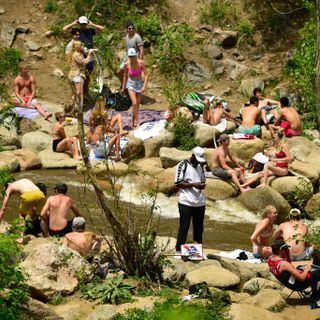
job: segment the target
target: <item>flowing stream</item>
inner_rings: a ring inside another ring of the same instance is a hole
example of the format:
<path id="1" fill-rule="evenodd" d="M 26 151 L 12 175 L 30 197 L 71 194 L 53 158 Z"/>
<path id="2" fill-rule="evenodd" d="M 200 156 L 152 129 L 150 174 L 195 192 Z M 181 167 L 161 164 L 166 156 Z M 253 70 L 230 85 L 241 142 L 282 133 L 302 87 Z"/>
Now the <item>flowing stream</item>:
<path id="1" fill-rule="evenodd" d="M 234 199 L 230 199 L 222 201 L 207 201 L 206 206 L 206 215 L 204 225 L 204 247 L 222 250 L 231 250 L 239 248 L 250 250 L 251 246 L 250 237 L 254 227 L 254 223 L 258 220 L 254 214 L 243 207 Z M 48 187 L 48 196 L 54 194 L 53 187 L 58 182 L 64 182 L 69 186 L 68 194 L 74 201 L 76 205 L 80 210 L 81 214 L 86 218 L 89 230 L 104 232 L 108 230 L 97 204 L 97 199 L 92 186 L 85 183 L 83 175 L 77 175 L 73 169 L 64 169 L 62 170 L 42 170 L 21 172 L 15 175 L 15 179 L 28 178 L 35 182 L 44 182 Z M 156 211 L 160 217 L 158 225 L 158 234 L 168 236 L 176 237 L 178 226 L 178 219 L 179 215 L 177 205 L 178 195 L 168 197 L 160 193 L 156 199 L 157 209 Z M 147 195 L 143 196 L 132 180 L 126 179 L 120 194 L 120 198 L 127 208 L 132 206 L 135 217 L 139 218 L 141 209 L 141 205 L 145 206 L 150 201 Z M 9 222 L 18 216 L 19 196 L 15 194 L 10 200 L 7 212 L 5 217 Z M 192 240 L 192 227 L 190 227 L 189 239 Z"/>

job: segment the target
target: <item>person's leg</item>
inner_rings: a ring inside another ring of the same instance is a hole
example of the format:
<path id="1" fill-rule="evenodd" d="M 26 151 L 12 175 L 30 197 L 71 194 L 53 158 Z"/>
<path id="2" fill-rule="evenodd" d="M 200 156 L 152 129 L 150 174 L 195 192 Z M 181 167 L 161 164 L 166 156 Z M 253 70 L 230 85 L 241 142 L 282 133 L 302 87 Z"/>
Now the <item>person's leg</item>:
<path id="1" fill-rule="evenodd" d="M 114 159 L 115 161 L 119 161 L 120 159 L 120 136 L 119 134 L 115 134 L 115 135 L 111 137 L 108 143 L 110 152 L 113 148 L 113 146 L 115 146 L 116 152 L 116 157 Z"/>
<path id="2" fill-rule="evenodd" d="M 132 110 L 133 114 L 132 117 L 131 128 L 134 128 L 135 126 L 135 122 L 136 118 L 135 115 L 137 114 L 138 108 L 138 102 L 137 95 L 135 91 L 131 89 L 128 90 L 128 91 L 130 99 L 131 99 L 132 105 Z"/>
<path id="3" fill-rule="evenodd" d="M 75 150 L 74 146 L 72 145 L 76 142 L 70 138 L 65 138 L 57 145 L 56 152 L 60 152 L 69 151 L 72 155 L 75 160 L 80 160 L 81 158 L 79 155 L 78 150 Z"/>
<path id="4" fill-rule="evenodd" d="M 176 251 L 180 251 L 181 249 L 181 245 L 186 243 L 187 237 L 188 232 L 190 224 L 193 207 L 191 207 L 178 203 L 180 219 L 179 224 L 179 228 L 177 238 L 176 247 Z"/>
<path id="5" fill-rule="evenodd" d="M 136 93 L 137 99 L 137 105 L 135 111 L 136 127 L 138 128 L 140 126 L 139 115 L 139 109 L 141 102 L 142 95 L 139 91 L 139 93 Z"/>
<path id="6" fill-rule="evenodd" d="M 283 168 L 277 167 L 272 163 L 271 164 L 270 162 L 265 164 L 263 172 L 263 176 L 261 180 L 261 185 L 265 186 L 267 178 L 272 175 L 280 176 L 284 176 L 288 174 L 288 170 L 287 168 Z"/>
<path id="7" fill-rule="evenodd" d="M 236 168 L 235 170 L 237 174 L 238 179 L 239 179 L 242 184 L 245 183 L 246 180 L 244 175 L 244 171 L 239 168 Z"/>
<path id="8" fill-rule="evenodd" d="M 192 214 L 193 232 L 193 237 L 194 241 L 198 243 L 202 243 L 203 228 L 203 224 L 205 212 L 205 206 L 201 207 L 199 207 L 193 208 Z"/>
<path id="9" fill-rule="evenodd" d="M 78 138 L 76 137 L 71 137 L 70 139 L 72 143 L 73 149 L 73 158 L 77 160 L 78 160 L 82 159 L 81 154 L 79 151 L 78 146 Z"/>
<path id="10" fill-rule="evenodd" d="M 83 93 L 83 82 L 81 81 L 79 82 L 74 83 L 74 84 L 76 91 L 76 92 L 79 98 Z"/>
<path id="11" fill-rule="evenodd" d="M 245 187 L 241 185 L 236 172 L 235 170 L 228 170 L 228 175 L 232 177 L 231 178 L 235 185 L 237 186 L 241 193 L 242 193 L 248 190 L 246 189 L 245 188 Z"/>
<path id="12" fill-rule="evenodd" d="M 45 120 L 49 119 L 52 115 L 52 113 L 50 112 L 46 112 L 43 107 L 43 106 L 38 102 L 32 105 L 35 107 L 35 108 Z"/>
<path id="13" fill-rule="evenodd" d="M 203 122 L 204 124 L 208 124 L 211 125 L 212 119 L 212 110 L 210 110 L 210 109 L 206 104 L 203 111 Z"/>

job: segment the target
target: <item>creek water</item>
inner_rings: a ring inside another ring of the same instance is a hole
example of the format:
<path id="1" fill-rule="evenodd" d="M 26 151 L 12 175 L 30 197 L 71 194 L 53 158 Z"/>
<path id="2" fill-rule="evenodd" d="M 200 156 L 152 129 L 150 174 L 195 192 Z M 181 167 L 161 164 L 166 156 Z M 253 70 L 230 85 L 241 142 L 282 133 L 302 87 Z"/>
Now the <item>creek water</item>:
<path id="1" fill-rule="evenodd" d="M 232 250 L 238 248 L 249 250 L 251 247 L 250 236 L 258 219 L 255 214 L 242 207 L 234 198 L 222 201 L 206 201 L 206 215 L 204 225 L 204 247 L 222 250 Z M 48 196 L 54 194 L 53 186 L 58 182 L 65 182 L 68 186 L 68 195 L 74 200 L 75 204 L 80 210 L 81 214 L 86 218 L 88 228 L 93 231 L 107 233 L 107 226 L 102 217 L 98 205 L 97 199 L 92 186 L 85 181 L 83 175 L 77 175 L 73 169 L 64 169 L 62 170 L 41 170 L 21 172 L 15 175 L 15 179 L 28 178 L 35 182 L 42 182 L 46 184 L 48 188 Z M 158 234 L 161 235 L 176 237 L 178 226 L 178 219 L 179 215 L 177 205 L 178 195 L 168 197 L 160 193 L 156 199 L 157 209 L 156 211 L 159 217 L 157 220 Z M 141 194 L 141 188 L 137 188 L 133 180 L 128 179 L 124 181 L 120 195 L 120 199 L 124 206 L 133 208 L 132 213 L 138 220 L 141 215 L 142 207 L 145 208 L 149 202 L 148 197 Z M 5 218 L 9 222 L 18 216 L 19 196 L 14 194 L 10 200 L 7 212 Z M 192 238 L 192 227 L 190 227 L 189 236 L 190 242 Z"/>

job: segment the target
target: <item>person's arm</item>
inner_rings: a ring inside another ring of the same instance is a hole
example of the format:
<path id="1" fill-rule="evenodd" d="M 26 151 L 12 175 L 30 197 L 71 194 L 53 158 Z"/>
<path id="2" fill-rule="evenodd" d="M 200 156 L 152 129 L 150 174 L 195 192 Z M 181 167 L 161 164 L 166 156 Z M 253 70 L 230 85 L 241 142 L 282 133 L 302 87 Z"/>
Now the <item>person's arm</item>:
<path id="1" fill-rule="evenodd" d="M 254 245 L 258 247 L 258 249 L 262 250 L 263 246 L 258 240 L 258 239 L 260 235 L 267 226 L 268 226 L 269 222 L 267 219 L 262 219 L 257 225 L 254 232 L 253 233 L 250 238 L 250 239 Z"/>
<path id="2" fill-rule="evenodd" d="M 64 129 L 62 125 L 60 125 L 60 126 L 57 131 L 57 132 L 60 136 L 62 139 L 68 138 L 67 137 L 67 136 Z"/>
<path id="3" fill-rule="evenodd" d="M 144 84 L 141 90 L 142 93 L 146 90 L 148 81 L 149 79 L 149 75 L 146 67 L 144 62 L 143 61 L 141 65 L 144 75 Z"/>
<path id="4" fill-rule="evenodd" d="M 220 149 L 218 152 L 217 150 L 217 155 L 219 160 L 220 166 L 224 169 L 228 170 L 232 170 L 227 164 L 225 160 L 224 154 L 223 154 Z"/>
<path id="5" fill-rule="evenodd" d="M 12 186 L 11 188 L 10 184 L 6 190 L 5 198 L 4 198 L 2 206 L 0 210 L 0 223 L 2 219 L 4 214 L 6 211 L 9 200 L 13 190 L 12 191 Z"/>
<path id="6" fill-rule="evenodd" d="M 266 114 L 267 114 L 267 113 L 264 107 L 263 109 L 262 107 L 261 112 L 261 117 L 263 121 L 264 125 L 268 126 L 268 122 Z"/>
<path id="7" fill-rule="evenodd" d="M 143 60 L 144 50 L 143 44 L 142 44 L 138 46 L 138 52 L 139 50 L 138 58 L 141 60 Z"/>
<path id="8" fill-rule="evenodd" d="M 280 106 L 280 101 L 273 100 L 268 98 L 269 99 L 265 99 L 266 104 L 269 105 L 275 105 Z"/>
<path id="9" fill-rule="evenodd" d="M 273 235 L 273 239 L 278 240 L 278 239 L 282 239 L 283 238 L 282 235 L 282 224 L 280 224 L 274 232 Z"/>
<path id="10" fill-rule="evenodd" d="M 128 78 L 128 68 L 127 61 L 124 65 L 124 70 L 123 79 L 121 92 L 123 93 L 125 90 L 126 85 Z"/>
<path id="11" fill-rule="evenodd" d="M 78 20 L 75 20 L 75 21 L 69 24 L 64 26 L 63 28 L 64 29 L 62 30 L 67 32 L 68 31 L 73 27 L 77 25 L 78 25 L 79 21 L 78 23 Z"/>
<path id="12" fill-rule="evenodd" d="M 70 208 L 76 217 L 81 217 L 80 211 L 79 211 L 77 207 L 76 208 L 72 201 L 71 199 L 71 201 Z"/>
<path id="13" fill-rule="evenodd" d="M 28 107 L 27 105 L 22 98 L 20 94 L 19 87 L 19 82 L 16 77 L 13 83 L 13 87 L 15 96 L 19 99 L 20 103 L 19 103 L 15 101 L 14 100 L 14 105 L 20 107 Z"/>
<path id="14" fill-rule="evenodd" d="M 49 213 L 50 201 L 50 197 L 49 197 L 46 202 L 40 214 L 41 222 L 41 229 L 44 237 L 48 237 L 49 235 Z"/>
<path id="15" fill-rule="evenodd" d="M 31 88 L 31 94 L 29 99 L 27 103 L 28 106 L 30 106 L 31 101 L 32 101 L 36 94 L 36 81 L 34 77 L 32 76 L 30 76 Z"/>
<path id="16" fill-rule="evenodd" d="M 279 269 L 280 269 L 280 272 L 287 271 L 299 281 L 302 282 L 306 279 L 310 270 L 311 266 L 309 265 L 304 266 L 303 272 L 302 272 L 298 270 L 290 263 L 286 261 L 282 262 Z"/>
<path id="17" fill-rule="evenodd" d="M 194 187 L 201 190 L 205 188 L 205 184 L 201 182 L 180 182 L 182 183 L 177 183 L 176 185 L 178 188 L 185 189 Z"/>
<path id="18" fill-rule="evenodd" d="M 98 32 L 103 31 L 104 29 L 104 27 L 100 25 L 96 24 L 89 20 L 88 23 L 89 26 L 93 26 L 97 31 Z"/>
<path id="19" fill-rule="evenodd" d="M 83 55 L 83 54 L 76 52 L 74 55 L 73 53 L 73 58 L 78 64 L 83 65 L 87 65 L 92 59 L 92 52 L 94 52 L 90 49 L 89 48 L 88 55 L 85 59 Z"/>
<path id="20" fill-rule="evenodd" d="M 236 166 L 237 167 L 244 171 L 244 169 L 239 163 L 236 158 L 231 155 L 228 149 L 228 154 L 227 154 L 229 158 Z"/>
<path id="21" fill-rule="evenodd" d="M 278 113 L 278 115 L 274 123 L 274 126 L 278 126 L 280 123 L 282 115 L 282 111 L 281 109 Z"/>

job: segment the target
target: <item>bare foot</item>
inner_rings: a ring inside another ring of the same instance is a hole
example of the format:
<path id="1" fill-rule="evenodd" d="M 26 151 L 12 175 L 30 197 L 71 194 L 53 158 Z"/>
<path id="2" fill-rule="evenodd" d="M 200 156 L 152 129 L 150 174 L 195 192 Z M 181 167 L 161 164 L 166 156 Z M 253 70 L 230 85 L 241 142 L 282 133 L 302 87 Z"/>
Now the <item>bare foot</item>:
<path id="1" fill-rule="evenodd" d="M 52 117 L 52 113 L 50 112 L 46 112 L 45 115 L 44 119 L 47 120 L 51 117 Z"/>
<path id="2" fill-rule="evenodd" d="M 123 131 L 120 131 L 120 136 L 123 136 L 128 134 L 129 132 L 125 130 L 121 130 Z"/>

